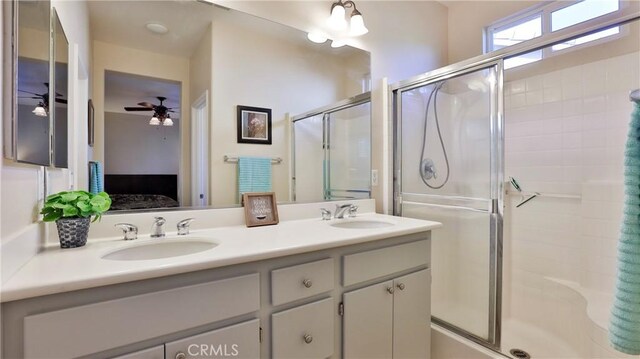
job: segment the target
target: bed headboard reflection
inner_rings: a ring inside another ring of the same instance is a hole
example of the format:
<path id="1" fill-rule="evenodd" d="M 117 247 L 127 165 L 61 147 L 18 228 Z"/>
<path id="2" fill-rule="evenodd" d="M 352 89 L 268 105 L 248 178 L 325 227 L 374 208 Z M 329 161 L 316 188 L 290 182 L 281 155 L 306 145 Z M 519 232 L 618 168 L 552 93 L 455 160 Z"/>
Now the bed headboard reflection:
<path id="1" fill-rule="evenodd" d="M 136 174 L 128 175 L 116 174 L 105 174 L 104 178 L 105 184 L 105 191 L 110 194 L 142 194 L 163 195 L 178 201 L 178 196 L 177 194 L 178 190 L 177 175 L 158 175 Z"/>

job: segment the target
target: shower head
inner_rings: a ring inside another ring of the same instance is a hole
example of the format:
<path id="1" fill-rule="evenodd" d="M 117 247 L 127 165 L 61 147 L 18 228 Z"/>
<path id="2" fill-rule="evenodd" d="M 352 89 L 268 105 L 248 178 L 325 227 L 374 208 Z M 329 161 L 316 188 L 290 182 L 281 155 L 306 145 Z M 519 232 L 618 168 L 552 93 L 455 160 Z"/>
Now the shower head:
<path id="1" fill-rule="evenodd" d="M 629 95 L 630 100 L 634 102 L 640 102 L 640 89 L 636 89 L 636 90 L 631 91 Z"/>

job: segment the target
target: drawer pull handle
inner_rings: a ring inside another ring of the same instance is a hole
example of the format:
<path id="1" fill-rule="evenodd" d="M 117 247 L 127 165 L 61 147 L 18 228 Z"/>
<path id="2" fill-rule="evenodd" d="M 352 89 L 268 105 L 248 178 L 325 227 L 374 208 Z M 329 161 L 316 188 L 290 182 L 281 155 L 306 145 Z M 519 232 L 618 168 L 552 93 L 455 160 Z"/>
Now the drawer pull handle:
<path id="1" fill-rule="evenodd" d="M 309 279 L 304 279 L 302 283 L 303 283 L 303 285 L 307 288 L 311 288 L 312 286 L 312 281 Z"/>
<path id="2" fill-rule="evenodd" d="M 397 286 L 400 291 L 401 289 L 401 291 L 405 289 L 405 284 L 403 283 L 399 283 Z"/>
<path id="3" fill-rule="evenodd" d="M 394 289 L 393 287 L 389 287 L 386 289 L 389 294 L 393 294 L 394 293 Z"/>
<path id="4" fill-rule="evenodd" d="M 303 338 L 305 343 L 308 344 L 310 344 L 313 340 L 313 339 L 312 335 L 308 334 L 305 334 Z"/>
<path id="5" fill-rule="evenodd" d="M 178 352 L 175 356 L 175 359 L 186 359 L 186 354 L 182 352 Z"/>

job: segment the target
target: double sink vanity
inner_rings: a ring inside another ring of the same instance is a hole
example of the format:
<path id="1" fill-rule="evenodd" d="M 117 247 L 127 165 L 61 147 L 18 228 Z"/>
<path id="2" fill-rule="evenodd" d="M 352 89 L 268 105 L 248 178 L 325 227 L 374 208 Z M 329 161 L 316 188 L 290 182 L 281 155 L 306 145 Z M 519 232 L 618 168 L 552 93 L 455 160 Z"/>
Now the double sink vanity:
<path id="1" fill-rule="evenodd" d="M 439 223 L 375 214 L 373 200 L 357 201 L 361 209 L 355 218 L 322 220 L 319 214 L 323 203 L 279 205 L 282 222 L 274 226 L 247 228 L 241 224 L 242 209 L 158 212 L 105 216 L 101 223 L 94 224 L 89 242 L 85 247 L 64 250 L 50 246 L 34 257 L 2 286 L 3 357 L 52 358 L 90 357 L 95 358 L 341 358 L 428 358 L 430 322 L 430 230 L 439 227 Z M 159 238 L 150 238 L 151 233 L 138 233 L 137 240 L 125 241 L 113 224 L 125 222 L 146 232 L 156 215 L 173 224 L 188 216 L 196 218 L 189 234 L 170 232 Z"/>

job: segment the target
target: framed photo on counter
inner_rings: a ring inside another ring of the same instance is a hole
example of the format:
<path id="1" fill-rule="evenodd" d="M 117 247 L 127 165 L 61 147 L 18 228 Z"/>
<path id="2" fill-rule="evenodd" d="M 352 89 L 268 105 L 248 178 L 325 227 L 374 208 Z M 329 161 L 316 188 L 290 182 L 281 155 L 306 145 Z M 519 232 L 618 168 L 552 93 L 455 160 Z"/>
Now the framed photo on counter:
<path id="1" fill-rule="evenodd" d="M 245 219 L 247 227 L 263 226 L 268 225 L 274 225 L 279 223 L 276 200 L 274 192 L 266 192 L 262 193 L 243 193 L 243 200 L 245 211 Z"/>

